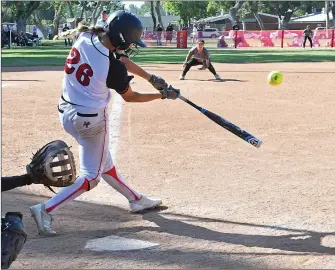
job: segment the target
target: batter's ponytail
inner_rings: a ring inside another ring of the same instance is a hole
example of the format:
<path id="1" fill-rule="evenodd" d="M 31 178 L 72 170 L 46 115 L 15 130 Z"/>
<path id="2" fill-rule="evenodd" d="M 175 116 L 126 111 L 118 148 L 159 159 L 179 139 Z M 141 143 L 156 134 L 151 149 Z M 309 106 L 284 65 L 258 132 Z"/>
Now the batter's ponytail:
<path id="1" fill-rule="evenodd" d="M 102 27 L 87 26 L 83 24 L 79 23 L 78 27 L 74 29 L 68 30 L 64 32 L 63 31 L 60 35 L 56 35 L 53 39 L 54 40 L 56 40 L 60 38 L 60 37 L 65 38 L 71 37 L 71 38 L 75 39 L 77 38 L 79 33 L 83 33 L 86 32 L 94 34 L 100 36 L 102 36 L 105 32 Z"/>
<path id="2" fill-rule="evenodd" d="M 87 26 L 82 24 L 79 24 L 79 25 L 76 30 L 80 33 L 87 32 L 97 35 L 100 35 L 104 33 L 104 31 L 102 27 Z"/>

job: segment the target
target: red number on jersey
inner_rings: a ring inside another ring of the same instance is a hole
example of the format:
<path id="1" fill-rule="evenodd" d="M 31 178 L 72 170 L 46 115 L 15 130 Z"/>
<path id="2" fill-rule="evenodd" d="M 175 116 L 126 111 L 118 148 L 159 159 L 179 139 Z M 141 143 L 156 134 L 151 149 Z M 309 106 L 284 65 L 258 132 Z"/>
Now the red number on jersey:
<path id="1" fill-rule="evenodd" d="M 88 86 L 90 82 L 90 77 L 94 76 L 93 75 L 93 71 L 89 64 L 87 64 L 85 63 L 80 65 L 76 73 L 76 77 L 79 83 L 83 85 L 84 86 Z"/>
<path id="2" fill-rule="evenodd" d="M 90 77 L 94 76 L 93 75 L 93 71 L 90 65 L 83 63 L 78 68 L 76 74 L 77 81 L 82 85 L 84 86 L 88 86 L 90 82 Z M 79 51 L 75 48 L 73 47 L 71 50 L 69 57 L 66 59 L 66 63 L 64 69 L 67 74 L 71 74 L 75 71 L 75 67 L 72 66 L 71 68 L 67 65 L 70 64 L 78 64 L 80 60 L 80 55 Z"/>
<path id="3" fill-rule="evenodd" d="M 79 63 L 80 59 L 80 55 L 79 51 L 75 48 L 73 47 L 70 52 L 70 54 L 68 58 L 66 60 L 65 68 L 65 72 L 68 74 L 72 74 L 75 70 L 75 68 L 73 67 L 70 68 L 68 65 L 69 64 L 75 64 Z"/>

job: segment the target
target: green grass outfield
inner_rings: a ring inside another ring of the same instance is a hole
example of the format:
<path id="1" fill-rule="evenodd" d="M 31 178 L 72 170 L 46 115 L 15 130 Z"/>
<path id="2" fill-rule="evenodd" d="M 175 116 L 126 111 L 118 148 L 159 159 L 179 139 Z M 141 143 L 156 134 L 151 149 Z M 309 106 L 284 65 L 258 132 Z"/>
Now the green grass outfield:
<path id="1" fill-rule="evenodd" d="M 335 61 L 335 48 L 317 48 L 309 49 L 295 48 L 291 49 L 287 48 L 257 48 L 235 49 L 227 49 L 209 48 L 212 57 L 212 61 L 218 63 L 258 63 L 281 62 L 331 62 Z M 1 63 L 2 67 L 25 66 L 63 66 L 70 49 L 71 48 L 62 46 L 63 42 L 48 43 L 44 46 L 36 47 L 12 47 L 12 49 L 3 48 L 2 51 Z M 149 47 L 144 49 L 140 49 L 140 54 L 135 57 L 134 61 L 140 64 L 165 64 L 182 63 L 185 59 L 188 49 L 183 49 L 163 47 Z"/>

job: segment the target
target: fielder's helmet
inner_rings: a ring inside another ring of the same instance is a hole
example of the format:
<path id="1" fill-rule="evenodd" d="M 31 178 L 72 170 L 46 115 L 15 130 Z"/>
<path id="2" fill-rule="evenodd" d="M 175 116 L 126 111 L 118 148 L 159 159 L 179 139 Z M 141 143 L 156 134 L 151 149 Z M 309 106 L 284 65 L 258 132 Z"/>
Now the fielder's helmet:
<path id="1" fill-rule="evenodd" d="M 126 50 L 130 47 L 131 43 L 141 47 L 146 47 L 145 43 L 141 40 L 141 36 L 143 31 L 143 27 L 141 22 L 136 16 L 129 12 L 122 10 L 118 10 L 120 11 L 116 11 L 109 16 L 106 22 L 107 24 L 105 30 L 111 42 L 114 47 L 120 50 Z"/>

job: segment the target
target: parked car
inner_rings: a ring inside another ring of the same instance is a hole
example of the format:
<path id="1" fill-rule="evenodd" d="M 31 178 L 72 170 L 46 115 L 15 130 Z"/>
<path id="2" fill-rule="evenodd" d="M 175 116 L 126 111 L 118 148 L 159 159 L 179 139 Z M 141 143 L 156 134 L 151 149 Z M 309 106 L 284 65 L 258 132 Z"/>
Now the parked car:
<path id="1" fill-rule="evenodd" d="M 202 33 L 202 37 L 205 38 L 216 38 L 220 36 L 220 34 L 217 28 L 206 28 L 201 31 L 197 31 Z M 193 33 L 192 34 L 191 32 L 190 37 L 193 38 Z"/>

